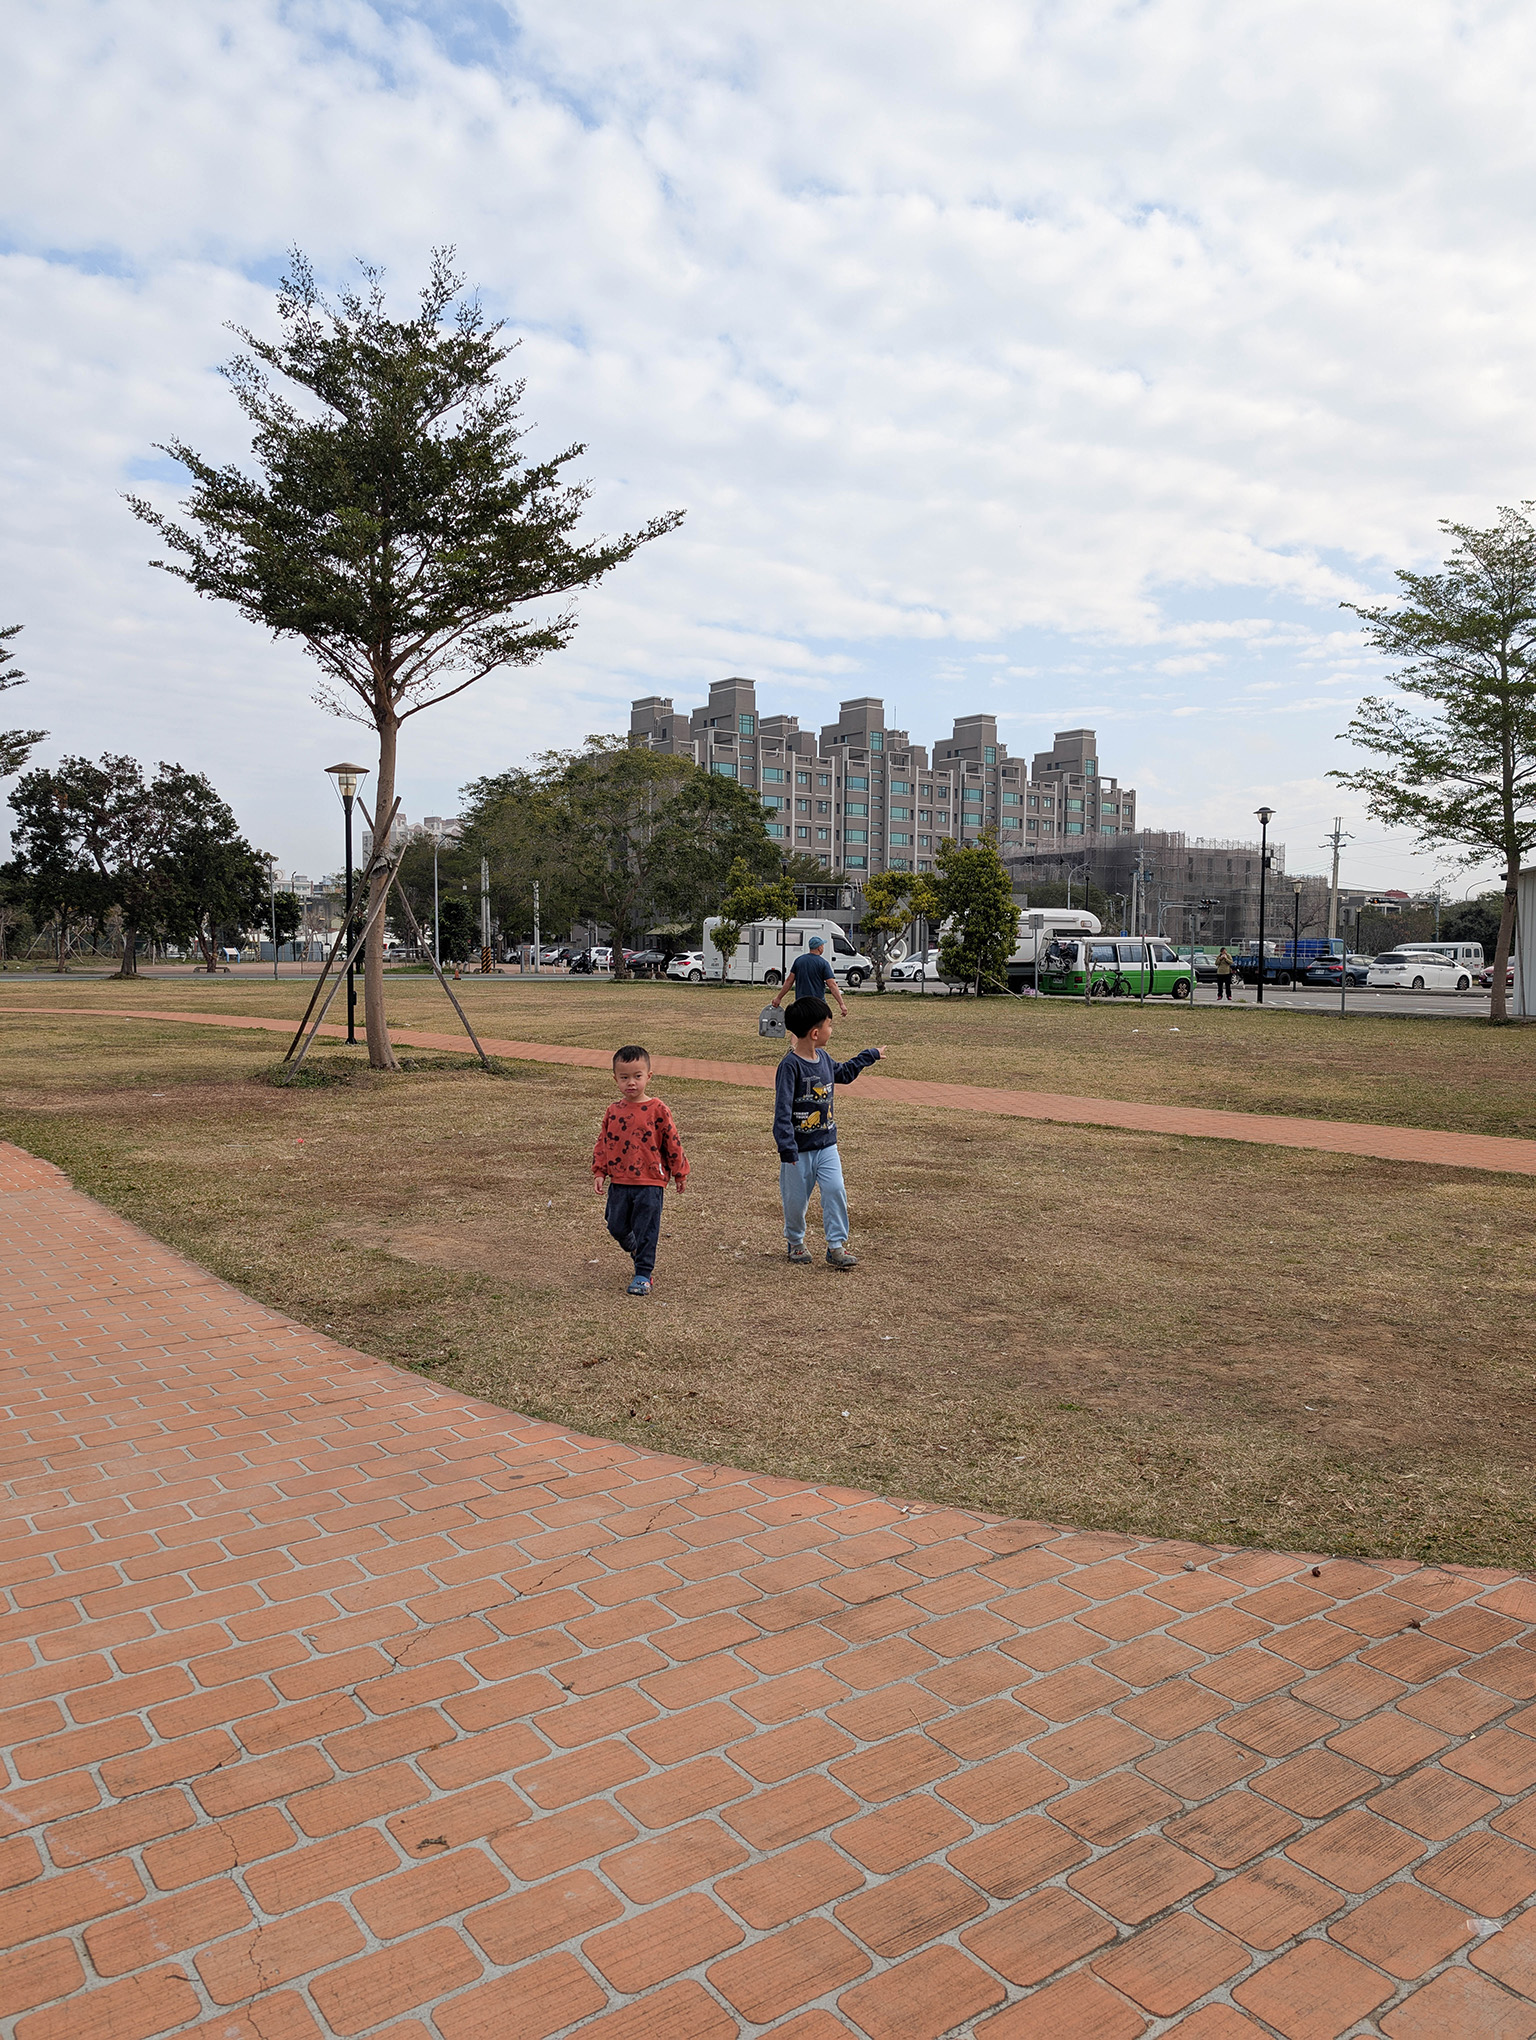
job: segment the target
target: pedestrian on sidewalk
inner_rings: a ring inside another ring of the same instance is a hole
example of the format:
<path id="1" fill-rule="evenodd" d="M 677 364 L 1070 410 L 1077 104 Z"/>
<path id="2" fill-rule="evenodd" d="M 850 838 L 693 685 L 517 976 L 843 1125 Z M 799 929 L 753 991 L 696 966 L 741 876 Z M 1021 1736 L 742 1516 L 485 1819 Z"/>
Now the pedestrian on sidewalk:
<path id="1" fill-rule="evenodd" d="M 1223 945 L 1215 962 L 1215 971 L 1217 998 L 1231 1001 L 1234 970 L 1234 962 L 1228 949 Z"/>
<path id="2" fill-rule="evenodd" d="M 809 940 L 805 954 L 795 959 L 789 966 L 789 974 L 771 1004 L 776 1010 L 785 998 L 823 1000 L 828 989 L 836 1000 L 843 1018 L 847 1019 L 847 1008 L 833 970 L 823 955 L 824 944 L 822 936 L 812 935 Z"/>
<path id="3" fill-rule="evenodd" d="M 848 1083 L 887 1053 L 884 1047 L 866 1048 L 847 1062 L 835 1063 L 826 1052 L 833 1026 L 830 1010 L 822 998 L 799 997 L 789 1005 L 785 1018 L 792 1045 L 778 1066 L 773 1134 L 780 1160 L 780 1185 L 789 1264 L 810 1265 L 812 1258 L 804 1242 L 811 1195 L 819 1188 L 827 1265 L 844 1273 L 858 1265 L 848 1246 L 849 1218 L 834 1115 L 835 1084 Z"/>
<path id="4" fill-rule="evenodd" d="M 644 1046 L 630 1045 L 616 1050 L 611 1067 L 620 1098 L 607 1108 L 592 1157 L 593 1191 L 601 1196 L 607 1183 L 606 1221 L 610 1234 L 633 1259 L 634 1272 L 627 1294 L 644 1297 L 651 1293 L 666 1182 L 670 1179 L 679 1195 L 685 1190 L 689 1167 L 671 1111 L 662 1100 L 648 1096 L 652 1060 Z"/>

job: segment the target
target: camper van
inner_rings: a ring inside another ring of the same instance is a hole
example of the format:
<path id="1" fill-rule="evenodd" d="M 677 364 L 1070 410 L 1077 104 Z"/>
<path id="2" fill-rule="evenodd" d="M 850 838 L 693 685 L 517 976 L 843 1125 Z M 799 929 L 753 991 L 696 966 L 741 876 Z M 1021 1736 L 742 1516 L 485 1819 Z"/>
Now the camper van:
<path id="1" fill-rule="evenodd" d="M 1019 909 L 1015 947 L 1007 960 L 1008 988 L 1016 993 L 1034 985 L 1037 941 L 1043 970 L 1045 953 L 1052 943 L 1068 937 L 1083 937 L 1101 934 L 1102 924 L 1098 918 L 1085 910 L 1052 908 L 1039 910 Z M 1038 915 L 1038 922 L 1032 922 L 1032 915 Z"/>
<path id="2" fill-rule="evenodd" d="M 743 925 L 739 945 L 731 959 L 725 981 L 761 984 L 776 988 L 795 959 L 805 953 L 812 936 L 821 936 L 824 945 L 823 954 L 841 985 L 854 990 L 875 973 L 873 960 L 856 949 L 836 921 L 799 915 L 785 924 L 775 920 Z M 721 975 L 721 956 L 712 939 L 719 917 L 710 917 L 703 922 L 702 978 L 719 982 Z M 888 954 L 888 961 L 898 960 L 905 950 L 899 943 Z"/>

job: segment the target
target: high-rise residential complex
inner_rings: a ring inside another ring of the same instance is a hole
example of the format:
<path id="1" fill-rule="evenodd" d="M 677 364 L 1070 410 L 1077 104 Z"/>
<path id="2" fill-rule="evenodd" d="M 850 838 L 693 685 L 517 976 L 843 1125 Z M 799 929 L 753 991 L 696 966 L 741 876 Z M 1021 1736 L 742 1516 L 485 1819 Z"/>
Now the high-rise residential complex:
<path id="1" fill-rule="evenodd" d="M 995 716 L 976 714 L 955 718 L 952 734 L 929 748 L 886 726 L 882 700 L 864 696 L 842 703 L 839 718 L 814 735 L 789 714 L 759 715 L 754 681 L 735 676 L 712 684 L 704 707 L 679 714 L 670 697 L 652 696 L 632 702 L 629 744 L 687 758 L 752 790 L 770 811 L 768 830 L 784 847 L 858 879 L 878 870 L 931 870 L 934 849 L 945 838 L 974 843 L 985 828 L 995 830 L 1003 856 L 1135 830 L 1135 794 L 1100 772 L 1094 731 L 1059 732 L 1051 751 L 1038 753 L 1032 770 L 999 743 Z"/>

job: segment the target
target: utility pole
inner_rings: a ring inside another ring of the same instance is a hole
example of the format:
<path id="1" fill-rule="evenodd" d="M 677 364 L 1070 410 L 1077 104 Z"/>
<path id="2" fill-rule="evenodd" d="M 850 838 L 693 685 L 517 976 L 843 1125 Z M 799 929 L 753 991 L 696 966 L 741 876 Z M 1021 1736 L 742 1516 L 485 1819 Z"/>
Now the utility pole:
<path id="1" fill-rule="evenodd" d="M 481 857 L 481 973 L 485 975 L 492 974 L 493 965 L 491 941 L 491 925 L 488 858 Z"/>
<path id="2" fill-rule="evenodd" d="M 1332 866 L 1329 901 L 1328 936 L 1331 942 L 1338 935 L 1338 889 L 1340 856 L 1342 845 L 1353 839 L 1342 832 L 1342 817 L 1335 817 L 1332 833 L 1320 847 L 1332 849 Z"/>
<path id="3" fill-rule="evenodd" d="M 533 883 L 533 922 L 534 974 L 539 974 L 541 938 L 540 933 L 540 885 L 536 879 Z"/>

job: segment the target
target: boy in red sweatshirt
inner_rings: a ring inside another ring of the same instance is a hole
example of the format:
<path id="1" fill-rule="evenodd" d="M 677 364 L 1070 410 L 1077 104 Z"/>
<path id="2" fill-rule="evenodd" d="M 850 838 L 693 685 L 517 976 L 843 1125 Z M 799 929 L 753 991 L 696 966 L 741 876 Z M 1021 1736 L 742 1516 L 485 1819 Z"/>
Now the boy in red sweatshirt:
<path id="1" fill-rule="evenodd" d="M 592 1158 L 594 1193 L 601 1195 L 607 1182 L 606 1222 L 611 1235 L 633 1259 L 634 1273 L 627 1294 L 649 1296 L 661 1219 L 664 1187 L 669 1177 L 680 1194 L 685 1190 L 689 1167 L 672 1114 L 663 1101 L 647 1096 L 651 1070 L 649 1052 L 642 1046 L 624 1046 L 613 1056 L 613 1074 L 620 1098 L 607 1108 Z"/>

